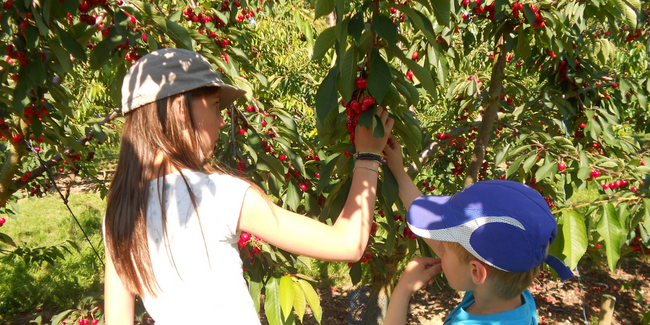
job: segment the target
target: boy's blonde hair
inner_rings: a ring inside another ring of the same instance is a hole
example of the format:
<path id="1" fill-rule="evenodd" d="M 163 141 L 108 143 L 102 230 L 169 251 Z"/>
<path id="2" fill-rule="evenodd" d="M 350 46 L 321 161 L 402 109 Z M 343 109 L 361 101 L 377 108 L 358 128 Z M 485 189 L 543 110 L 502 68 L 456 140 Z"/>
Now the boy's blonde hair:
<path id="1" fill-rule="evenodd" d="M 532 285 L 533 281 L 540 273 L 542 266 L 541 264 L 533 269 L 523 272 L 516 273 L 514 272 L 507 272 L 493 267 L 487 264 L 482 262 L 477 258 L 471 254 L 461 245 L 455 242 L 445 242 L 448 248 L 453 249 L 462 263 L 469 263 L 474 260 L 481 262 L 485 266 L 488 271 L 488 277 L 492 279 L 493 283 L 493 291 L 496 296 L 503 299 L 514 299 L 521 295 L 526 289 Z"/>

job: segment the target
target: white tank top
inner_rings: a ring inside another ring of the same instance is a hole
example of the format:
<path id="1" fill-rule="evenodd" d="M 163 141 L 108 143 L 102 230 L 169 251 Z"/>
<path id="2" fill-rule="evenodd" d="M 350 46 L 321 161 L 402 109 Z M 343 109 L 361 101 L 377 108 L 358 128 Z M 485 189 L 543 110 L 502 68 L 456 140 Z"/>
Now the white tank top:
<path id="1" fill-rule="evenodd" d="M 237 226 L 245 194 L 250 185 L 244 181 L 228 175 L 206 174 L 189 170 L 182 170 L 195 195 L 199 214 L 198 218 L 180 172 L 166 175 L 165 185 L 161 178 L 150 183 L 150 195 L 147 213 L 148 243 L 155 277 L 162 290 L 155 298 L 147 293 L 143 298 L 146 309 L 158 325 L 185 324 L 261 324 L 243 276 L 242 264 L 237 243 L 238 239 Z M 166 197 L 162 199 L 166 209 L 168 242 L 162 232 L 161 208 L 158 185 L 166 187 Z"/>

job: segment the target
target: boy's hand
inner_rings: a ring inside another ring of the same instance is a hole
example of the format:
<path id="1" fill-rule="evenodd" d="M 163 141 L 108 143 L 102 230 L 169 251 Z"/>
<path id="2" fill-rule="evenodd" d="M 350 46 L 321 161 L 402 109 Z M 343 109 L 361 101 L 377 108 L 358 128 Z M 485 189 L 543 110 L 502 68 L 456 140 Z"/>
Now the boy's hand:
<path id="1" fill-rule="evenodd" d="M 386 159 L 386 164 L 390 169 L 393 174 L 397 174 L 399 172 L 404 172 L 403 157 L 402 149 L 400 144 L 396 138 L 391 134 L 388 138 L 385 146 L 383 152 Z"/>
<path id="2" fill-rule="evenodd" d="M 433 282 L 435 276 L 442 271 L 441 260 L 437 258 L 419 257 L 415 257 L 408 263 L 396 289 L 399 288 L 412 294 L 424 286 Z"/>

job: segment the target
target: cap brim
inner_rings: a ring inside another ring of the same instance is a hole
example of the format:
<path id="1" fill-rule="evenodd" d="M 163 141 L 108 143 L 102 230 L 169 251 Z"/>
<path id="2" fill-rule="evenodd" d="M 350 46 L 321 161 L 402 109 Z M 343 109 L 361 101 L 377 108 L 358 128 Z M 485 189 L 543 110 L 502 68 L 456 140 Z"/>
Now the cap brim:
<path id="1" fill-rule="evenodd" d="M 452 197 L 450 196 L 422 196 L 413 201 L 409 209 L 407 215 L 407 223 L 412 232 L 421 237 L 441 241 L 458 242 L 447 229 L 449 226 L 446 221 L 444 212 Z"/>
<path id="2" fill-rule="evenodd" d="M 221 88 L 220 109 L 223 109 L 228 107 L 240 97 L 246 94 L 246 91 L 236 87 L 223 83 L 214 85 Z"/>

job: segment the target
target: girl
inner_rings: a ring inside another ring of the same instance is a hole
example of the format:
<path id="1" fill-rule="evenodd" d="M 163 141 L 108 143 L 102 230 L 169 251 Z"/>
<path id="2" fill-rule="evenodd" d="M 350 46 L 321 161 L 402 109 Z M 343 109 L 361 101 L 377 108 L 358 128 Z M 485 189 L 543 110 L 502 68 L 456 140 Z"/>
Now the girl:
<path id="1" fill-rule="evenodd" d="M 105 312 L 107 325 L 133 324 L 135 294 L 141 297 L 150 315 L 159 325 L 201 323 L 224 324 L 260 324 L 244 278 L 237 243 L 240 232 L 245 231 L 259 236 L 277 247 L 298 254 L 329 261 L 358 261 L 365 251 L 373 218 L 380 156 L 393 125 L 385 110 L 378 108 L 378 114 L 384 125 L 385 137 L 373 139 L 371 130 L 358 126 L 356 132 L 356 149 L 363 153 L 355 163 L 352 185 L 345 205 L 335 224 L 330 226 L 276 206 L 254 185 L 207 164 L 224 124 L 221 112 L 245 92 L 223 83 L 208 61 L 198 53 L 179 49 L 163 49 L 144 56 L 128 71 L 122 87 L 122 109 L 125 116 L 118 167 L 109 191 L 104 226 L 106 250 L 105 289 Z"/>

